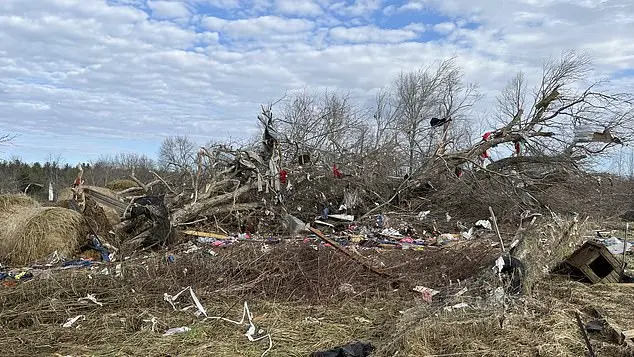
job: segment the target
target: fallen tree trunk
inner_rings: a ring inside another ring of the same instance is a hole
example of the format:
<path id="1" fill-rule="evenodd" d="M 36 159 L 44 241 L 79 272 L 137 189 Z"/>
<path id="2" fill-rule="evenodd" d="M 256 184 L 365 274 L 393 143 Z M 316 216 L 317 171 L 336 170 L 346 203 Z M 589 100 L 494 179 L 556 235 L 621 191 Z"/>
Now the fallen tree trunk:
<path id="1" fill-rule="evenodd" d="M 233 192 L 228 193 L 213 197 L 193 203 L 191 203 L 182 208 L 175 211 L 172 215 L 172 223 L 176 225 L 182 224 L 186 222 L 198 219 L 214 207 L 231 201 L 237 200 L 237 198 L 246 193 L 253 188 L 253 183 L 248 183 L 238 188 Z"/>

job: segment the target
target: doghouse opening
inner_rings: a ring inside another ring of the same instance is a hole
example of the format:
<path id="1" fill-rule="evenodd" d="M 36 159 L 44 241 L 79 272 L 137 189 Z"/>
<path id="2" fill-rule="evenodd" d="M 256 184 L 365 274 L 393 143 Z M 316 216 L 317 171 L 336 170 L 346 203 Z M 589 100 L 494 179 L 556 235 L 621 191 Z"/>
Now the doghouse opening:
<path id="1" fill-rule="evenodd" d="M 612 273 L 613 269 L 609 262 L 601 255 L 600 255 L 591 262 L 588 266 L 598 277 L 602 279 L 606 277 L 611 273 Z"/>

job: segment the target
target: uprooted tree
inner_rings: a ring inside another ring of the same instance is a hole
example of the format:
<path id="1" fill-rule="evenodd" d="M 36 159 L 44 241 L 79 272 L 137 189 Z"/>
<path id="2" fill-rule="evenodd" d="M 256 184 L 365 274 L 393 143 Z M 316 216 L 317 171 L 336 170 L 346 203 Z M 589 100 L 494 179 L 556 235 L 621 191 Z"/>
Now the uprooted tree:
<path id="1" fill-rule="evenodd" d="M 365 108 L 354 103 L 348 94 L 329 91 L 321 95 L 302 92 L 280 101 L 278 115 L 273 114 L 273 105 L 263 106 L 258 119 L 263 131 L 262 140 L 256 145 L 236 146 L 216 143 L 195 149 L 194 143 L 186 137 L 168 138 L 162 145 L 160 155 L 161 170 L 152 171 L 153 181 L 147 184 L 134 177 L 139 186 L 124 193 L 137 195 L 164 194 L 172 225 L 185 226 L 205 221 L 219 226 L 228 217 L 233 217 L 243 229 L 252 224 L 261 224 L 264 217 L 288 216 L 290 211 L 309 220 L 326 207 L 366 216 L 381 211 L 387 206 L 401 204 L 410 197 L 421 197 L 421 190 L 436 190 L 445 181 L 458 182 L 462 175 L 476 181 L 483 177 L 494 178 L 497 195 L 518 196 L 520 209 L 525 195 L 533 198 L 530 190 L 535 184 L 560 180 L 610 153 L 611 148 L 632 141 L 634 113 L 630 94 L 609 92 L 606 82 L 588 83 L 592 66 L 587 57 L 568 51 L 560 58 L 545 63 L 538 83 L 532 85 L 523 72 L 512 78 L 497 98 L 496 127 L 483 133 L 475 132 L 470 110 L 481 97 L 475 84 L 465 83 L 462 72 L 453 58 L 416 71 L 399 74 L 391 85 L 379 92 L 372 107 Z M 421 208 L 410 203 L 408 209 Z M 462 186 L 478 187 L 477 183 Z"/>

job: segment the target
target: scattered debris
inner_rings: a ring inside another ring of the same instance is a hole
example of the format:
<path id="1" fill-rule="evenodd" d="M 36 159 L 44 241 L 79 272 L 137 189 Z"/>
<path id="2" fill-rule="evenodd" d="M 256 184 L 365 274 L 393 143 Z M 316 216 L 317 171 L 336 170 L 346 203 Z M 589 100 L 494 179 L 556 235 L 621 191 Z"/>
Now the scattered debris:
<path id="1" fill-rule="evenodd" d="M 191 328 L 184 326 L 183 327 L 171 328 L 166 331 L 163 335 L 164 336 L 170 336 L 172 335 L 185 333 L 191 331 Z"/>
<path id="2" fill-rule="evenodd" d="M 474 227 L 479 228 L 483 228 L 488 230 L 492 230 L 491 222 L 488 220 L 478 220 L 474 225 Z"/>
<path id="3" fill-rule="evenodd" d="M 373 345 L 369 343 L 359 342 L 353 342 L 342 346 L 333 348 L 328 350 L 317 352 L 312 353 L 310 357 L 366 357 L 370 356 L 375 349 Z"/>
<path id="4" fill-rule="evenodd" d="M 429 288 L 422 286 L 417 286 L 413 288 L 413 291 L 421 293 L 423 300 L 431 303 L 434 296 L 440 293 L 440 291 Z"/>
<path id="5" fill-rule="evenodd" d="M 103 303 L 99 302 L 93 294 L 88 294 L 86 297 L 77 299 L 80 302 L 89 301 L 99 306 L 103 306 Z"/>
<path id="6" fill-rule="evenodd" d="M 352 222 L 354 221 L 354 217 L 353 215 L 341 214 L 331 214 L 327 217 L 334 219 L 344 221 Z"/>
<path id="7" fill-rule="evenodd" d="M 272 339 L 270 334 L 263 334 L 263 331 L 257 329 L 253 322 L 253 317 L 249 309 L 247 302 L 245 300 L 243 308 L 243 313 L 242 317 L 240 321 L 236 321 L 232 320 L 222 317 L 206 317 L 206 319 L 216 320 L 220 320 L 232 323 L 238 325 L 247 325 L 248 329 L 244 335 L 252 342 L 256 342 L 264 339 L 268 339 L 269 343 L 268 347 L 261 355 L 261 357 L 265 356 L 273 348 Z"/>
<path id="8" fill-rule="evenodd" d="M 69 318 L 63 325 L 62 323 L 62 327 L 67 328 L 69 328 L 73 326 L 79 319 L 86 320 L 85 315 L 79 315 L 72 318 Z"/>
<path id="9" fill-rule="evenodd" d="M 168 302 L 172 306 L 175 311 L 176 309 L 176 301 L 184 292 L 189 291 L 191 298 L 195 305 L 198 310 L 197 313 L 199 315 L 203 315 L 207 318 L 207 313 L 205 309 L 200 302 L 198 298 L 191 287 L 187 287 L 175 295 L 174 296 L 164 293 L 164 301 Z"/>

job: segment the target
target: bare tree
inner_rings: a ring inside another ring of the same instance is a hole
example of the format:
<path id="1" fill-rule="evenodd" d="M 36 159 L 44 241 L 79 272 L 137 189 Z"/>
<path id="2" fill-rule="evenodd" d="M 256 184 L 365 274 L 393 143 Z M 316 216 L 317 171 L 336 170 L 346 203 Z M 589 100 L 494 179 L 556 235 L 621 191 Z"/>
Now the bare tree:
<path id="1" fill-rule="evenodd" d="M 453 58 L 441 62 L 436 68 L 430 67 L 407 73 L 401 73 L 395 81 L 394 90 L 394 98 L 399 131 L 407 144 L 408 159 L 407 166 L 410 173 L 414 171 L 426 161 L 445 149 L 447 143 L 447 126 L 443 127 L 439 138 L 428 123 L 432 117 L 447 118 L 458 117 L 460 113 L 471 107 L 478 98 L 477 89 L 474 85 L 464 85 L 462 73 Z"/>
<path id="2" fill-rule="evenodd" d="M 320 96 L 310 94 L 305 91 L 290 98 L 282 112 L 281 118 L 277 118 L 282 139 L 285 149 L 283 153 L 285 159 L 292 160 L 298 155 L 306 151 L 317 154 L 334 156 L 329 159 L 334 160 L 336 156 L 351 152 L 353 147 L 358 143 L 359 136 L 367 130 L 361 125 L 362 121 L 358 109 L 352 102 L 349 95 L 336 92 L 326 92 Z"/>
<path id="3" fill-rule="evenodd" d="M 632 108 L 632 95 L 622 93 L 609 93 L 604 89 L 600 89 L 605 83 L 588 83 L 586 79 L 591 74 L 592 64 L 587 56 L 571 51 L 563 53 L 562 58 L 547 61 L 543 67 L 542 78 L 533 92 L 531 106 L 527 108 L 528 102 L 527 83 L 521 73 L 511 80 L 498 98 L 499 119 L 506 119 L 501 131 L 505 133 L 514 132 L 523 134 L 521 140 L 525 141 L 531 138 L 528 148 L 529 153 L 545 155 L 557 155 L 564 154 L 570 157 L 581 158 L 605 152 L 610 148 L 633 139 L 631 125 L 634 112 Z M 551 135 L 544 135 L 547 131 Z"/>
<path id="4" fill-rule="evenodd" d="M 386 144 L 397 142 L 396 135 L 396 113 L 393 101 L 392 95 L 387 89 L 382 89 L 376 94 L 372 116 L 374 131 L 374 148 L 375 150 Z"/>
<path id="5" fill-rule="evenodd" d="M 196 166 L 196 156 L 197 152 L 196 145 L 188 136 L 171 136 L 165 138 L 162 143 L 159 150 L 159 164 L 163 169 L 168 171 L 193 172 Z"/>
<path id="6" fill-rule="evenodd" d="M 11 142 L 15 137 L 15 136 L 7 134 L 2 134 L 4 135 L 0 135 L 0 144 L 6 144 Z"/>

